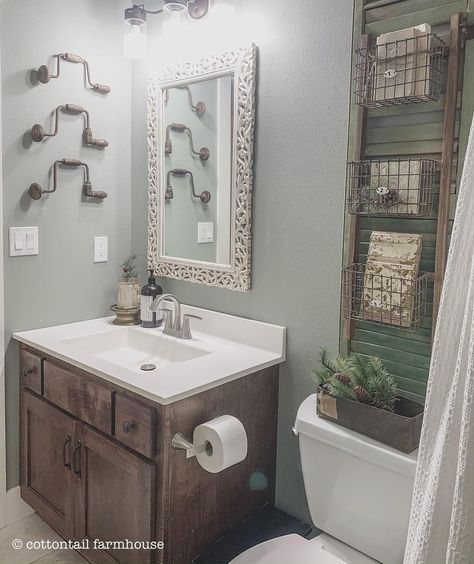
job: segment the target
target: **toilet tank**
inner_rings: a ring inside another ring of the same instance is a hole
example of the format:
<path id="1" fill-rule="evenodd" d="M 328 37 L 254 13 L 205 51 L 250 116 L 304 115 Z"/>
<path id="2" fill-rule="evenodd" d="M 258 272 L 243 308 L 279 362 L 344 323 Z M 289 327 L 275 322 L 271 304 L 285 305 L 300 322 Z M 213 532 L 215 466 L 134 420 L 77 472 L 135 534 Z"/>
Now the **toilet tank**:
<path id="1" fill-rule="evenodd" d="M 313 523 L 316 527 L 384 564 L 402 564 L 407 535 L 408 524 L 416 465 L 417 451 L 408 455 L 369 438 L 323 419 L 316 414 L 316 394 L 305 399 L 298 411 L 295 427 L 298 432 L 302 469 L 307 499 Z"/>

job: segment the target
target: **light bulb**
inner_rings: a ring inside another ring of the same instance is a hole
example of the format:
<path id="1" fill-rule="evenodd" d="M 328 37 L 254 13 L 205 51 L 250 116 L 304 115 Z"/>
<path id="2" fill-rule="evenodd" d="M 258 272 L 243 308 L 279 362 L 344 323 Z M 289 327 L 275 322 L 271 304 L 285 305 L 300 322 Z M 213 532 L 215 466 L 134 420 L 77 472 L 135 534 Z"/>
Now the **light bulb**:
<path id="1" fill-rule="evenodd" d="M 139 24 L 135 23 L 126 23 L 126 27 L 124 37 L 124 54 L 127 58 L 134 59 L 142 59 L 146 57 L 147 38 L 146 27 L 146 21 Z"/>

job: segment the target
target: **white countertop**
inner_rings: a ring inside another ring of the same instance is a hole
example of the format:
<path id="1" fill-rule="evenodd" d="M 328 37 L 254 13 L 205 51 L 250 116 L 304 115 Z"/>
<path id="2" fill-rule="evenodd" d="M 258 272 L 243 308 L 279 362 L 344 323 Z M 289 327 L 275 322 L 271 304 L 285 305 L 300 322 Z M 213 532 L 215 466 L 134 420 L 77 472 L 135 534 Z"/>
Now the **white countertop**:
<path id="1" fill-rule="evenodd" d="M 15 333 L 14 339 L 161 404 L 168 404 L 271 366 L 284 362 L 286 351 L 286 328 L 278 326 L 184 305 L 181 311 L 202 317 L 202 320 L 191 319 L 193 340 L 184 340 L 162 335 L 161 329 L 146 329 L 138 326 L 126 327 L 113 325 L 111 317 Z M 155 347 L 154 337 L 156 341 L 156 350 L 164 352 L 168 360 L 156 361 L 157 368 L 150 372 L 140 371 L 139 364 L 148 360 L 150 355 L 145 346 L 142 351 L 129 350 L 127 342 L 133 340 L 141 344 L 141 340 L 146 341 L 148 349 L 152 351 Z M 196 357 L 186 360 L 173 362 L 174 349 Z M 144 357 L 135 365 L 130 359 L 138 353 Z M 110 348 L 109 352 L 100 350 L 103 342 Z"/>

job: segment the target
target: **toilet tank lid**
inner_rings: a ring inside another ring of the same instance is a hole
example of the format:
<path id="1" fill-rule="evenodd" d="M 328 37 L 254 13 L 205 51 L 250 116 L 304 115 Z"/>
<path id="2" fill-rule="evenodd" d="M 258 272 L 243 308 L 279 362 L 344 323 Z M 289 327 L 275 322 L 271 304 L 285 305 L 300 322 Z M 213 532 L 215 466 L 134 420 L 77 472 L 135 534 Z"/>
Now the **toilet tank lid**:
<path id="1" fill-rule="evenodd" d="M 356 432 L 319 417 L 316 412 L 316 395 L 315 393 L 302 402 L 296 418 L 295 427 L 299 434 L 304 435 L 323 442 L 359 458 L 409 477 L 414 477 L 415 473 L 418 450 L 408 454 L 404 453 Z"/>

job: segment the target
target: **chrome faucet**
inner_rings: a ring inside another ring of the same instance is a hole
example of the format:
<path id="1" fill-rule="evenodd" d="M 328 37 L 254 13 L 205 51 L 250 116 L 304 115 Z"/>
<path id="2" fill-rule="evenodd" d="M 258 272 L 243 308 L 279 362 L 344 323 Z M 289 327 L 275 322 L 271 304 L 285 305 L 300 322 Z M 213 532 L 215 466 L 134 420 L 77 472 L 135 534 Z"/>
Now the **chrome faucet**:
<path id="1" fill-rule="evenodd" d="M 174 306 L 174 316 L 172 311 L 168 309 L 163 309 L 165 316 L 165 326 L 163 330 L 163 334 L 182 339 L 192 339 L 192 337 L 189 318 L 202 319 L 201 317 L 189 314 L 181 315 L 181 304 L 176 296 L 169 294 L 164 294 L 157 297 L 150 306 L 150 310 L 154 312 L 158 310 L 161 303 L 166 300 L 172 302 Z"/>

